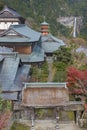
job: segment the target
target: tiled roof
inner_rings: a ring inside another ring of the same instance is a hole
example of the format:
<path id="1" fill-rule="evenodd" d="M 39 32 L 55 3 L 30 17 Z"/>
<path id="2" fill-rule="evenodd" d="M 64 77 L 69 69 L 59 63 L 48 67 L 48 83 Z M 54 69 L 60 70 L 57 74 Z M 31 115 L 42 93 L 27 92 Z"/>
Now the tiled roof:
<path id="1" fill-rule="evenodd" d="M 8 18 L 11 17 L 15 18 L 16 16 L 16 18 L 23 17 L 19 14 L 13 9 L 6 6 L 3 6 L 5 7 L 1 10 L 3 11 L 0 11 L 0 15 L 1 19 L 3 17 L 7 18 L 6 17 Z"/>
<path id="2" fill-rule="evenodd" d="M 29 78 L 30 67 L 32 66 L 28 65 L 24 64 L 25 65 L 21 65 L 18 70 L 16 76 L 15 80 L 14 81 L 15 84 L 20 87 L 21 90 L 23 86 L 23 82 L 27 82 L 27 81 Z"/>
<path id="3" fill-rule="evenodd" d="M 22 24 L 18 25 L 11 25 L 10 28 L 1 34 L 0 35 L 0 42 L 3 43 L 1 42 L 5 43 L 9 42 L 7 43 L 11 42 L 9 43 L 15 43 L 20 42 L 21 43 L 26 42 L 24 43 L 32 42 L 36 42 L 40 40 L 41 34 L 42 33 L 40 33 L 36 31 L 35 31 L 26 25 L 25 24 Z M 11 35 L 8 35 L 12 30 L 16 35 Z M 19 36 L 16 37 L 17 34 L 18 35 L 21 35 L 18 37 Z"/>
<path id="4" fill-rule="evenodd" d="M 20 61 L 21 60 L 17 57 L 16 56 L 14 57 L 10 56 L 12 57 L 8 56 L 10 57 L 6 56 L 8 57 L 4 57 L 3 64 L 2 63 L 3 62 L 0 62 L 0 66 L 2 64 L 2 66 L 0 72 L 0 86 L 2 91 L 4 92 L 11 91 L 9 92 L 16 91 L 14 92 L 21 91 L 22 87 L 22 82 L 26 81 L 28 77 L 30 68 L 30 65 L 22 65 L 22 63 L 19 67 Z"/>
<path id="5" fill-rule="evenodd" d="M 17 32 L 22 35 L 28 38 L 30 38 L 30 41 L 38 41 L 40 39 L 41 33 L 40 33 L 36 31 L 35 31 L 26 25 L 22 24 L 20 25 L 12 25 L 11 28 L 12 28 Z"/>
<path id="6" fill-rule="evenodd" d="M 11 93 L 4 93 L 0 94 L 0 97 L 4 99 L 5 100 L 18 100 L 18 92 L 15 92 Z"/>
<path id="7" fill-rule="evenodd" d="M 27 63 L 27 62 L 31 63 L 38 62 L 43 62 L 44 61 L 45 53 L 44 55 L 44 50 L 40 47 L 39 43 L 36 45 L 35 45 L 31 54 L 26 54 L 28 55 L 22 54 L 18 54 L 22 61 L 23 62 Z"/>
<path id="8" fill-rule="evenodd" d="M 9 80 L 8 81 L 6 80 L 2 81 L 0 81 L 1 89 L 3 92 L 16 92 L 21 91 L 21 87 L 15 84 L 13 84 L 15 83 Z"/>
<path id="9" fill-rule="evenodd" d="M 42 47 L 46 53 L 52 53 L 57 50 L 60 46 L 64 46 L 66 44 L 61 40 L 56 38 L 50 34 L 46 36 L 42 36 Z"/>
<path id="10" fill-rule="evenodd" d="M 26 43 L 31 42 L 29 38 L 19 37 L 10 37 L 6 36 L 8 37 L 4 36 L 6 37 L 0 37 L 0 43 L 3 43 L 4 46 L 4 43 L 12 43 L 10 44 L 19 43 Z"/>
<path id="11" fill-rule="evenodd" d="M 3 91 L 6 91 L 4 90 L 8 91 L 8 88 L 9 90 L 12 85 L 14 81 L 17 71 L 19 64 L 19 58 L 17 57 L 18 58 L 14 57 L 13 58 L 11 57 L 5 57 L 3 61 L 3 63 L 0 74 L 0 83 Z"/>
<path id="12" fill-rule="evenodd" d="M 13 81 L 15 77 L 18 67 L 19 63 L 19 58 L 18 57 L 16 58 L 4 58 L 3 64 L 0 74 L 0 80 L 5 80 L 3 79 L 12 80 Z"/>

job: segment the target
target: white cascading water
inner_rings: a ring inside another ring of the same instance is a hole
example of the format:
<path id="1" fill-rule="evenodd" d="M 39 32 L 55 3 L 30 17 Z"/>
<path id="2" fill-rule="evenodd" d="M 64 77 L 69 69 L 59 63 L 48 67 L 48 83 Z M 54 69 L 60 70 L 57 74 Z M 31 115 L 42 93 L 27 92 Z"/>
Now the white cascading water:
<path id="1" fill-rule="evenodd" d="M 74 19 L 74 25 L 73 36 L 75 39 L 76 35 L 76 25 L 77 27 L 76 23 L 77 21 L 76 20 L 76 16 Z"/>

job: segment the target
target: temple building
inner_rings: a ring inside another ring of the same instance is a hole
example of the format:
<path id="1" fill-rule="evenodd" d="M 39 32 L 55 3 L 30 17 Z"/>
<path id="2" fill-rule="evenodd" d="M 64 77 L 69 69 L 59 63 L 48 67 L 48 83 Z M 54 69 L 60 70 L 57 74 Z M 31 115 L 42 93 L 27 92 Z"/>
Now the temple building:
<path id="1" fill-rule="evenodd" d="M 25 24 L 25 19 L 14 10 L 6 6 L 5 6 L 1 12 L 0 10 L 0 32 L 1 30 L 0 37 L 0 46 L 4 46 L 9 48 L 13 48 L 13 51 L 19 53 L 19 57 L 21 58 L 22 62 L 27 63 L 39 63 L 44 61 L 46 56 L 52 56 L 54 52 L 54 51 L 59 50 L 57 49 L 61 46 L 63 46 L 66 44 L 61 40 L 59 39 L 54 37 L 53 35 L 49 33 L 49 24 L 44 20 L 43 24 L 42 22 L 41 25 L 41 32 L 38 32 L 32 29 L 26 25 Z"/>
<path id="2" fill-rule="evenodd" d="M 32 82 L 34 83 L 24 83 L 24 87 L 22 91 L 22 104 L 23 106 L 32 107 L 41 107 L 41 108 L 45 107 L 49 107 L 62 106 L 69 103 L 69 95 L 67 86 L 65 82 L 63 83 L 58 83 L 52 82 L 54 83 L 50 82 L 45 83 L 39 82 L 40 83 L 36 82 L 37 83 Z"/>
<path id="3" fill-rule="evenodd" d="M 4 32 L 3 31 L 8 29 L 10 25 L 19 24 L 24 24 L 25 23 L 25 19 L 13 9 L 11 8 L 6 7 L 8 6 L 4 6 L 4 7 L 0 12 L 0 32 Z"/>
<path id="4" fill-rule="evenodd" d="M 47 57 L 48 56 L 52 56 L 54 52 L 54 51 L 59 50 L 57 49 L 61 46 L 65 46 L 65 43 L 61 40 L 55 37 L 51 34 L 49 32 L 49 24 L 48 23 L 44 21 L 45 22 L 41 23 L 41 30 L 42 36 L 41 41 L 42 47 Z"/>
<path id="5" fill-rule="evenodd" d="M 0 93 L 0 97 L 1 97 L 5 100 L 15 101 L 20 100 L 21 100 L 21 93 L 23 86 L 23 82 L 28 81 L 29 79 L 30 65 L 24 64 L 22 63 L 20 57 L 19 59 L 18 54 L 17 52 L 13 52 L 13 50 L 6 47 L 0 47 L 0 89 L 2 93 Z"/>

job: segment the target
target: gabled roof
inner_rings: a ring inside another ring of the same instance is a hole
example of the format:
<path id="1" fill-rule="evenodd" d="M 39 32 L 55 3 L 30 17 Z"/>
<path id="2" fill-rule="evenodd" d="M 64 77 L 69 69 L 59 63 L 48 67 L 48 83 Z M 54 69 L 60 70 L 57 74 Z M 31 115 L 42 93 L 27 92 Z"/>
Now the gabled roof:
<path id="1" fill-rule="evenodd" d="M 42 34 L 32 29 L 26 25 L 22 24 L 19 25 L 12 25 L 11 28 L 12 28 L 17 32 L 22 35 L 26 37 L 31 38 L 30 40 L 33 41 L 38 41 L 41 35 Z"/>
<path id="2" fill-rule="evenodd" d="M 0 11 L 0 18 L 5 18 L 3 17 L 8 18 L 10 17 L 11 18 L 16 18 L 23 17 L 21 15 L 16 12 L 17 11 L 13 9 L 6 6 L 3 6 L 5 7 L 1 10 L 3 11 Z"/>
<path id="3" fill-rule="evenodd" d="M 8 91 L 12 92 L 16 92 L 21 91 L 23 84 L 22 86 L 22 82 L 26 81 L 29 75 L 30 65 L 24 65 L 21 63 L 20 65 L 20 58 L 16 56 L 14 52 L 9 52 L 8 51 L 8 55 L 7 52 L 5 56 L 4 53 L 1 53 L 0 55 L 1 55 L 4 57 L 3 61 L 3 65 L 1 61 L 0 63 L 1 66 L 0 71 L 0 86 L 2 91 L 5 92 L 10 92 Z M 13 54 L 14 53 L 14 56 Z"/>
<path id="4" fill-rule="evenodd" d="M 48 36 L 42 36 L 42 47 L 46 53 L 52 53 L 57 50 L 60 46 L 64 46 L 65 44 L 63 41 L 55 37 L 50 34 L 46 35 Z"/>
<path id="5" fill-rule="evenodd" d="M 39 41 L 40 37 L 41 37 L 41 33 L 40 33 L 36 31 L 35 31 L 26 25 L 25 24 L 22 24 L 18 25 L 11 25 L 9 29 L 5 31 L 1 34 L 0 35 L 0 42 L 6 43 L 7 42 L 13 43 L 14 41 L 14 43 L 19 42 L 24 43 L 22 42 L 27 42 L 25 43 L 30 42 L 35 42 Z"/>

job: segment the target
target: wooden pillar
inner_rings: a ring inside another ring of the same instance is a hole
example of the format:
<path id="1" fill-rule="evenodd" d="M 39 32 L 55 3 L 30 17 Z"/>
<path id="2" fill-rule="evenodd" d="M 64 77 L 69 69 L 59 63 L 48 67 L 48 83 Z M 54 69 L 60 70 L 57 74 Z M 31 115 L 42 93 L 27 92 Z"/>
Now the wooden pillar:
<path id="1" fill-rule="evenodd" d="M 80 118 L 80 111 L 77 110 L 76 113 L 76 123 L 78 126 L 78 121 Z"/>
<path id="2" fill-rule="evenodd" d="M 55 130 L 59 130 L 59 108 L 56 108 L 56 123 Z"/>

